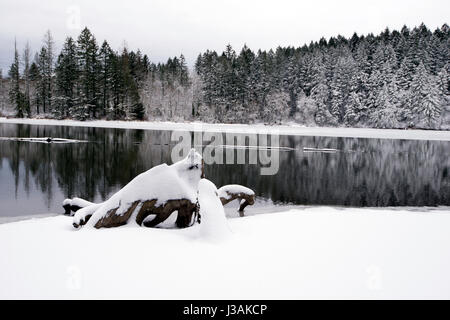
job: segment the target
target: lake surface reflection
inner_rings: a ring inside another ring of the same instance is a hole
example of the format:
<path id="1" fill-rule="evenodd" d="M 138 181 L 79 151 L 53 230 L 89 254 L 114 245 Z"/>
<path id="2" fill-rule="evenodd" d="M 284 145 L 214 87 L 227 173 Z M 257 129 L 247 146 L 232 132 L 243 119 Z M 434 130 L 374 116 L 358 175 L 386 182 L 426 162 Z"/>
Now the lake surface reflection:
<path id="1" fill-rule="evenodd" d="M 324 137 L 280 136 L 280 146 L 294 149 L 280 151 L 280 167 L 278 173 L 272 176 L 261 176 L 259 165 L 239 164 L 206 165 L 206 176 L 218 186 L 235 183 L 244 185 L 254 189 L 260 201 L 309 205 L 378 206 L 427 206 L 450 205 L 450 142 Z M 0 217 L 6 217 L 54 212 L 62 212 L 61 202 L 64 198 L 77 196 L 93 201 L 104 200 L 122 187 L 138 174 L 164 162 L 171 163 L 171 151 L 175 143 L 171 141 L 171 131 L 117 129 L 11 124 L 0 124 L 0 137 L 31 137 L 35 138 L 50 137 L 89 141 L 77 143 L 42 143 L 0 139 Z M 311 152 L 306 148 L 327 148 L 341 150 L 338 152 Z"/>

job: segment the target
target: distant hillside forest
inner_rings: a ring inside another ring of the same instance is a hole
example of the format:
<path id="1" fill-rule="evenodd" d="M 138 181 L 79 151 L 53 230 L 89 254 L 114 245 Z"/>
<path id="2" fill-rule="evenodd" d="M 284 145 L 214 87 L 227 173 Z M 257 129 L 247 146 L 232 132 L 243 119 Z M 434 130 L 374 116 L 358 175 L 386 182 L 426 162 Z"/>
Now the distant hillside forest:
<path id="1" fill-rule="evenodd" d="M 450 28 L 446 24 L 432 32 L 423 24 L 412 29 L 405 26 L 399 31 L 385 30 L 376 36 L 372 34 L 362 36 L 355 34 L 350 38 L 339 36 L 310 43 L 301 47 L 279 47 L 274 50 L 253 52 L 245 45 L 238 54 L 229 44 L 222 54 L 209 50 L 199 55 L 193 71 L 188 69 L 184 56 L 171 58 L 165 63 L 152 63 L 146 54 L 125 48 L 120 52 L 113 50 L 105 40 L 100 46 L 94 35 L 85 27 L 77 39 L 67 38 L 60 53 L 55 55 L 53 36 L 49 30 L 45 35 L 42 48 L 33 55 L 28 43 L 20 54 L 18 47 L 14 48 L 14 59 L 7 79 L 1 79 L 0 96 L 0 113 L 23 117 L 50 117 L 60 119 L 122 119 L 187 121 L 194 120 L 229 123 L 278 123 L 293 122 L 310 126 L 334 126 L 392 128 L 417 128 L 450 129 L 450 63 Z"/>

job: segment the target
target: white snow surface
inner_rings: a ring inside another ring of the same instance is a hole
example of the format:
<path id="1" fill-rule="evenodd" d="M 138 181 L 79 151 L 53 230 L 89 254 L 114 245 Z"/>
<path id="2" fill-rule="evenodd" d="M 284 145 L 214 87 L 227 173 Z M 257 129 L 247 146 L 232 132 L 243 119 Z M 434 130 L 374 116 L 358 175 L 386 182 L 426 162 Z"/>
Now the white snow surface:
<path id="1" fill-rule="evenodd" d="M 71 227 L 71 218 L 64 216 L 28 220 L 0 225 L 0 299 L 31 298 L 79 299 L 83 298 L 190 299 L 236 299 L 367 298 L 371 299 L 450 298 L 450 215 L 448 211 L 436 212 L 377 209 L 348 209 L 325 207 L 299 207 L 282 212 L 227 219 L 233 233 L 227 242 L 213 243 L 199 236 L 200 225 L 177 230 L 137 228 L 129 225 L 117 228 L 103 229 L 83 228 L 77 231 Z"/>
<path id="2" fill-rule="evenodd" d="M 16 123 L 42 125 L 76 126 L 83 127 L 93 127 L 112 128 L 135 129 L 165 130 L 186 131 L 224 132 L 245 133 L 264 133 L 286 135 L 313 136 L 347 137 L 364 138 L 400 139 L 421 140 L 435 140 L 450 141 L 450 131 L 424 130 L 379 129 L 363 128 L 346 128 L 324 127 L 307 127 L 294 123 L 289 123 L 282 125 L 275 125 L 271 126 L 263 124 L 212 124 L 197 122 L 186 122 L 182 123 L 151 121 L 114 121 L 100 120 L 88 121 L 66 120 L 40 119 L 27 119 L 9 118 L 0 117 L 0 123 Z"/>
<path id="3" fill-rule="evenodd" d="M 219 242 L 228 239 L 231 233 L 225 214 L 224 208 L 219 197 L 217 188 L 214 183 L 206 179 L 201 179 L 198 185 L 198 197 L 200 208 L 201 221 L 200 228 L 200 232 L 202 237 L 211 241 L 215 241 Z"/>
<path id="4" fill-rule="evenodd" d="M 137 176 L 124 187 L 113 195 L 105 202 L 88 206 L 81 209 L 76 212 L 73 219 L 75 224 L 79 224 L 88 215 L 93 215 L 86 225 L 93 226 L 111 210 L 117 208 L 116 215 L 123 215 L 135 201 L 140 201 L 157 199 L 156 206 L 164 205 L 168 200 L 185 199 L 195 203 L 197 199 L 197 188 L 201 173 L 202 158 L 200 154 L 196 152 L 193 148 L 186 158 L 171 165 L 163 164 L 156 166 Z M 190 170 L 191 166 L 195 169 Z"/>

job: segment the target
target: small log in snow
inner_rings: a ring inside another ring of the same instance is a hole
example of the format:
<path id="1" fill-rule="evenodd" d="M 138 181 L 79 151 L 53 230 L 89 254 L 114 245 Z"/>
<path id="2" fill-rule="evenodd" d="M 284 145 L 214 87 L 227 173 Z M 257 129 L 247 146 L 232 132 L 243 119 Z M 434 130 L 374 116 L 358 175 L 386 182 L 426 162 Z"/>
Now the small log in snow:
<path id="1" fill-rule="evenodd" d="M 253 205 L 255 201 L 255 195 L 254 191 L 246 187 L 239 185 L 227 185 L 218 189 L 218 195 L 223 205 L 225 205 L 230 202 L 234 200 L 238 199 L 240 203 L 239 212 L 243 212 L 245 208 L 249 205 Z"/>
<path id="2" fill-rule="evenodd" d="M 65 210 L 65 214 L 68 215 L 74 215 L 71 213 L 74 213 L 81 209 L 94 204 L 94 203 L 88 201 L 80 198 L 74 197 L 76 198 L 70 199 L 65 199 L 62 204 L 62 205 Z"/>

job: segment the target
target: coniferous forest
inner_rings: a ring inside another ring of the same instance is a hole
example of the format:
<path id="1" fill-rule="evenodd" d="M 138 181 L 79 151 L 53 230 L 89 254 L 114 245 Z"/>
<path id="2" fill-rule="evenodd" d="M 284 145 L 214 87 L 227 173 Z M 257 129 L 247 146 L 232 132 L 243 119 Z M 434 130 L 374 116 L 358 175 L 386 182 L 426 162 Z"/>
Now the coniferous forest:
<path id="1" fill-rule="evenodd" d="M 15 117 L 50 117 L 58 119 L 163 120 L 179 121 L 192 120 L 229 123 L 296 123 L 312 126 L 342 126 L 353 127 L 450 129 L 450 123 L 450 30 L 447 24 L 433 31 L 422 25 L 411 29 L 405 26 L 399 31 L 386 29 L 378 35 L 354 35 L 350 38 L 339 36 L 320 40 L 301 47 L 279 47 L 274 50 L 254 52 L 245 45 L 238 53 L 229 44 L 223 52 L 207 51 L 199 55 L 193 68 L 188 68 L 184 56 L 169 58 L 166 63 L 153 63 L 145 53 L 124 48 L 119 52 L 111 48 L 107 41 L 99 42 L 86 27 L 76 39 L 67 37 L 59 54 L 55 53 L 55 44 L 50 30 L 45 34 L 42 47 L 33 55 L 28 43 L 22 51 L 14 45 L 14 59 L 6 79 L 1 79 L 0 98 L 2 102 L 0 113 L 14 110 Z"/>

